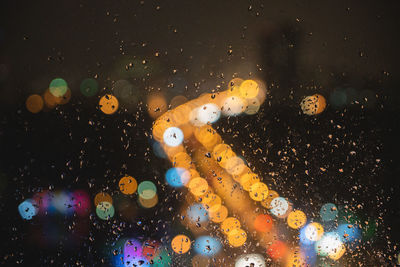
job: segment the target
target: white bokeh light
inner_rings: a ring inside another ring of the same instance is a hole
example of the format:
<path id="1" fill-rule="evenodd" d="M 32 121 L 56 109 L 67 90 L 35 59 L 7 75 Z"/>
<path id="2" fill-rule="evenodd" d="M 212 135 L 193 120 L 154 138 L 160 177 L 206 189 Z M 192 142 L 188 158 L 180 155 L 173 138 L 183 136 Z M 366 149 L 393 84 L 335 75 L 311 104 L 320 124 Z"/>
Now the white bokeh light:
<path id="1" fill-rule="evenodd" d="M 236 267 L 246 267 L 250 266 L 259 267 L 266 267 L 265 261 L 262 255 L 258 254 L 245 254 L 240 256 L 236 259 L 235 266 Z"/>
<path id="2" fill-rule="evenodd" d="M 171 127 L 166 129 L 163 135 L 163 137 L 165 144 L 169 145 L 167 146 L 175 147 L 179 145 L 183 142 L 184 136 L 184 135 L 181 129 L 177 127 Z"/>
<path id="3" fill-rule="evenodd" d="M 200 122 L 204 124 L 213 123 L 217 121 L 220 117 L 221 112 L 220 108 L 216 105 L 211 103 L 209 103 L 199 107 L 197 110 L 197 117 Z"/>

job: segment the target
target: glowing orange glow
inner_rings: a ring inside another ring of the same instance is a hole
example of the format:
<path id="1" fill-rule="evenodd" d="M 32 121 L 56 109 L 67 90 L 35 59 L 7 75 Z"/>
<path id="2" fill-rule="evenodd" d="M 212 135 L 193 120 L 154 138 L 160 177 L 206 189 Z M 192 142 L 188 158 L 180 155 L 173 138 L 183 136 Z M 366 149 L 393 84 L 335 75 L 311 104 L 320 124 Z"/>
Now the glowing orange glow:
<path id="1" fill-rule="evenodd" d="M 268 196 L 268 186 L 261 182 L 259 182 L 252 185 L 251 186 L 249 192 L 250 197 L 254 200 L 257 201 L 261 201 L 267 198 Z"/>
<path id="2" fill-rule="evenodd" d="M 265 233 L 265 232 L 269 232 L 272 229 L 273 225 L 273 221 L 271 216 L 265 214 L 261 214 L 257 216 L 254 222 L 254 227 L 257 231 Z"/>
<path id="3" fill-rule="evenodd" d="M 269 246 L 267 250 L 267 254 L 273 259 L 276 260 L 281 259 L 286 255 L 288 251 L 288 247 L 287 246 L 284 242 L 278 240 L 276 241 L 275 241 Z"/>
<path id="4" fill-rule="evenodd" d="M 217 211 L 221 206 L 222 201 L 220 197 L 218 195 L 211 193 L 210 194 L 206 194 L 206 195 L 202 197 L 202 201 L 201 202 L 208 211 Z"/>
<path id="5" fill-rule="evenodd" d="M 244 80 L 246 81 L 242 82 L 239 88 L 240 94 L 243 98 L 249 99 L 257 97 L 257 96 L 259 92 L 259 87 L 256 81 L 250 80 Z"/>
<path id="6" fill-rule="evenodd" d="M 178 235 L 174 237 L 171 243 L 171 246 L 174 252 L 175 252 L 178 254 L 183 254 L 189 251 L 189 250 L 191 246 L 191 241 L 187 236 L 183 235 Z"/>
<path id="7" fill-rule="evenodd" d="M 221 224 L 221 228 L 223 233 L 227 235 L 233 230 L 235 229 L 239 229 L 241 226 L 239 220 L 233 217 L 227 217 Z"/>
<path id="8" fill-rule="evenodd" d="M 135 193 L 135 192 L 137 189 L 137 182 L 133 177 L 129 176 L 125 176 L 120 179 L 119 184 L 120 191 L 124 194 L 130 195 L 131 194 Z"/>
<path id="9" fill-rule="evenodd" d="M 167 103 L 164 96 L 160 93 L 157 93 L 150 95 L 147 100 L 148 113 L 153 119 L 157 118 L 167 111 Z"/>
<path id="10" fill-rule="evenodd" d="M 313 94 L 315 95 L 305 97 L 300 104 L 302 110 L 304 114 L 309 115 L 316 115 L 321 113 L 325 110 L 326 106 L 326 100 L 322 95 L 318 94 Z"/>
<path id="11" fill-rule="evenodd" d="M 246 232 L 242 229 L 238 228 L 240 229 L 234 229 L 228 234 L 227 238 L 230 245 L 234 247 L 238 247 L 243 245 L 246 241 L 247 240 L 247 236 Z"/>
<path id="12" fill-rule="evenodd" d="M 261 200 L 261 205 L 268 209 L 271 209 L 272 208 L 271 205 L 270 206 L 272 200 L 278 197 L 279 197 L 279 195 L 276 191 L 270 190 L 269 190 L 267 198 L 262 201 Z"/>
<path id="13" fill-rule="evenodd" d="M 114 114 L 118 109 L 119 105 L 118 99 L 114 96 L 110 94 L 107 94 L 102 97 L 101 98 L 99 102 L 99 107 L 102 112 L 108 115 Z"/>
<path id="14" fill-rule="evenodd" d="M 192 166 L 192 161 L 190 155 L 189 155 L 185 152 L 178 152 L 173 158 L 173 166 L 176 167 L 180 167 L 186 169 L 190 169 Z"/>
<path id="15" fill-rule="evenodd" d="M 97 205 L 101 202 L 107 202 L 111 204 L 113 203 L 113 200 L 111 196 L 107 193 L 103 192 L 99 192 L 98 195 L 97 193 L 94 199 L 94 203 L 97 208 Z"/>
<path id="16" fill-rule="evenodd" d="M 26 109 L 32 113 L 36 113 L 40 112 L 43 108 L 44 104 L 44 102 L 41 96 L 39 95 L 33 94 L 28 97 L 26 101 Z"/>
<path id="17" fill-rule="evenodd" d="M 226 207 L 223 205 L 222 205 L 216 210 L 210 210 L 209 212 L 209 216 L 210 220 L 216 223 L 220 223 L 226 219 L 228 215 L 228 211 Z"/>
<path id="18" fill-rule="evenodd" d="M 200 177 L 196 177 L 196 178 L 190 180 L 188 187 L 191 193 L 195 196 L 200 196 L 204 195 L 207 191 L 208 187 L 208 183 L 205 179 Z"/>
<path id="19" fill-rule="evenodd" d="M 246 173 L 240 177 L 240 183 L 244 190 L 249 191 L 251 186 L 256 183 L 260 182 L 259 176 L 253 173 Z"/>
<path id="20" fill-rule="evenodd" d="M 303 211 L 297 210 L 295 211 L 290 212 L 287 218 L 287 222 L 289 227 L 294 229 L 298 229 L 305 225 L 307 218 Z"/>

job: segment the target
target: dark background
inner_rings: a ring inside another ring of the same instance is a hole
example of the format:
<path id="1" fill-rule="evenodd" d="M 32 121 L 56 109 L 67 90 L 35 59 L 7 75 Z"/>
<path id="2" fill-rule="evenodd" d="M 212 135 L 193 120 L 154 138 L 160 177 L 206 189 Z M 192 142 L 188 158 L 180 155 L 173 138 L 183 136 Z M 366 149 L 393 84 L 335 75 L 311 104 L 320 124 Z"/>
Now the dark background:
<path id="1" fill-rule="evenodd" d="M 372 243 L 366 244 L 358 255 L 346 255 L 348 266 L 357 266 L 359 260 L 368 266 L 389 265 L 398 253 L 400 213 L 398 141 L 400 75 L 398 69 L 398 1 L 144 1 L 2 1 L 0 5 L 0 118 L 1 224 L 3 248 L 0 263 L 12 266 L 17 263 L 41 266 L 83 263 L 87 265 L 106 264 L 102 245 L 115 239 L 112 223 L 99 223 L 96 218 L 78 219 L 57 218 L 25 222 L 17 213 L 17 204 L 42 189 L 86 189 L 93 197 L 99 190 L 118 191 L 117 182 L 121 175 L 128 173 L 140 180 L 154 179 L 159 181 L 161 203 L 157 209 L 158 219 L 166 222 L 165 231 L 174 233 L 174 220 L 167 217 L 171 206 L 177 216 L 179 203 L 170 194 L 175 192 L 164 185 L 163 176 L 170 163 L 156 157 L 152 151 L 149 136 L 152 120 L 145 110 L 145 95 L 159 88 L 169 99 L 182 93 L 190 99 L 219 87 L 224 91 L 233 74 L 243 78 L 256 77 L 266 80 L 269 90 L 268 98 L 257 115 L 220 120 L 216 128 L 230 130 L 221 136 L 229 142 L 266 177 L 275 172 L 280 175 L 269 180 L 286 196 L 310 212 L 317 212 L 323 203 L 332 202 L 350 206 L 365 217 L 380 221 Z M 111 91 L 114 81 L 129 77 L 143 103 L 136 107 L 122 106 L 117 114 L 110 117 L 103 114 L 97 108 L 98 97 L 87 99 L 79 93 L 80 82 L 87 77 L 96 77 L 100 87 L 100 95 Z M 25 108 L 25 100 L 30 94 L 43 92 L 54 77 L 62 77 L 67 81 L 73 95 L 70 102 L 51 111 L 31 115 Z M 359 100 L 336 108 L 331 101 L 326 112 L 317 117 L 302 116 L 298 104 L 303 96 L 320 92 L 328 98 L 336 88 L 354 88 Z M 79 222 L 90 227 L 73 247 L 64 244 L 38 249 L 31 235 L 46 232 L 46 225 L 59 225 L 58 235 L 68 238 L 66 227 Z M 130 231 L 140 231 L 141 235 L 162 238 L 164 231 L 154 231 L 154 211 L 141 211 L 121 231 L 121 235 Z M 146 76 L 133 76 L 124 68 L 132 61 L 137 68 L 144 59 L 152 67 Z M 137 220 L 143 220 L 147 228 L 137 227 Z M 357 156 L 349 157 L 349 151 L 355 151 Z"/>

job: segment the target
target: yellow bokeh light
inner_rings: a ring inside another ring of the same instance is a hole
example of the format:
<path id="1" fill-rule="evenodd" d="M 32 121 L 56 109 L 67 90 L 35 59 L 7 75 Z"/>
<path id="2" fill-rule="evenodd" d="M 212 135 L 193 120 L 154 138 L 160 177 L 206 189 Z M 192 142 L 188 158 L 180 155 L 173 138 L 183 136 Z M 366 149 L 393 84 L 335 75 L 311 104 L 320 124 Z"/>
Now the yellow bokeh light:
<path id="1" fill-rule="evenodd" d="M 174 252 L 175 252 L 178 254 L 183 254 L 189 251 L 189 250 L 191 246 L 191 241 L 187 236 L 183 235 L 176 235 L 171 242 L 171 246 Z"/>
<path id="2" fill-rule="evenodd" d="M 227 238 L 230 245 L 234 247 L 239 247 L 243 245 L 245 243 L 247 239 L 247 235 L 245 231 L 243 229 L 239 228 L 238 229 L 234 229 L 228 234 Z"/>
<path id="3" fill-rule="evenodd" d="M 315 95 L 305 97 L 300 104 L 300 106 L 304 114 L 309 115 L 316 115 L 321 113 L 325 110 L 326 106 L 326 100 L 322 95 L 318 94 L 313 94 Z"/>
<path id="4" fill-rule="evenodd" d="M 191 193 L 196 196 L 200 196 L 204 195 L 207 191 L 208 187 L 208 183 L 205 179 L 200 177 L 196 177 L 196 178 L 191 179 L 189 183 L 188 182 L 188 187 Z"/>
<path id="5" fill-rule="evenodd" d="M 192 160 L 190 156 L 185 152 L 178 152 L 173 158 L 173 165 L 174 167 L 178 167 L 186 169 L 190 169 L 192 166 Z"/>
<path id="6" fill-rule="evenodd" d="M 227 217 L 221 224 L 221 229 L 224 234 L 228 235 L 231 231 L 235 229 L 239 229 L 241 226 L 239 220 L 233 217 Z"/>
<path id="7" fill-rule="evenodd" d="M 269 192 L 267 185 L 261 182 L 259 182 L 250 186 L 249 194 L 252 199 L 256 201 L 261 201 L 267 198 L 268 196 L 268 190 Z"/>
<path id="8" fill-rule="evenodd" d="M 331 259 L 336 261 L 340 259 L 344 254 L 346 250 L 345 245 L 343 244 L 341 244 L 339 248 L 337 248 L 334 250 L 330 251 L 329 255 L 328 255 Z"/>
<path id="9" fill-rule="evenodd" d="M 28 111 L 32 113 L 36 113 L 40 112 L 43 108 L 44 104 L 44 102 L 41 96 L 36 94 L 33 94 L 28 97 L 25 104 Z"/>
<path id="10" fill-rule="evenodd" d="M 257 96 L 259 92 L 259 87 L 256 81 L 252 80 L 245 80 L 240 86 L 240 95 L 244 98 L 249 99 L 257 97 Z"/>
<path id="11" fill-rule="evenodd" d="M 186 97 L 182 95 L 178 95 L 178 96 L 173 97 L 170 102 L 170 105 L 171 109 L 174 109 L 183 104 L 189 101 L 188 100 Z"/>
<path id="12" fill-rule="evenodd" d="M 151 208 L 155 206 L 158 202 L 158 196 L 156 193 L 152 198 L 148 199 L 144 198 L 140 195 L 139 196 L 139 203 L 142 207 L 147 208 Z"/>
<path id="13" fill-rule="evenodd" d="M 221 167 L 225 168 L 225 166 L 228 160 L 237 155 L 233 152 L 233 151 L 229 145 L 225 144 L 219 144 L 215 146 L 213 150 L 213 156 L 214 158 Z"/>
<path id="14" fill-rule="evenodd" d="M 131 194 L 135 193 L 135 192 L 137 189 L 137 182 L 133 177 L 129 176 L 125 176 L 120 179 L 119 184 L 120 191 L 124 194 L 130 195 Z"/>
<path id="15" fill-rule="evenodd" d="M 100 98 L 99 104 L 100 110 L 104 113 L 108 115 L 114 114 L 118 109 L 119 105 L 118 99 L 114 96 L 110 94 L 107 94 Z"/>
<path id="16" fill-rule="evenodd" d="M 261 200 L 261 205 L 266 208 L 269 209 L 270 209 L 273 207 L 270 205 L 272 200 L 278 197 L 279 197 L 279 195 L 276 191 L 270 190 L 269 191 L 267 198 L 262 201 Z"/>
<path id="17" fill-rule="evenodd" d="M 209 212 L 209 216 L 210 220 L 216 223 L 220 223 L 224 221 L 227 217 L 228 216 L 228 212 L 227 208 L 223 205 L 222 205 L 216 210 L 210 210 Z"/>
<path id="18" fill-rule="evenodd" d="M 94 203 L 97 208 L 97 205 L 101 202 L 107 202 L 111 204 L 113 204 L 113 200 L 111 196 L 108 193 L 104 192 L 100 192 L 97 194 L 96 195 L 94 199 Z"/>
<path id="19" fill-rule="evenodd" d="M 218 195 L 211 193 L 207 194 L 202 198 L 202 199 L 201 203 L 203 204 L 207 211 L 214 211 L 218 210 L 221 206 L 222 201 L 220 197 Z"/>
<path id="20" fill-rule="evenodd" d="M 228 89 L 229 95 L 238 96 L 240 95 L 240 86 L 243 82 L 243 79 L 239 78 L 235 78 L 231 80 L 228 85 Z"/>
<path id="21" fill-rule="evenodd" d="M 304 267 L 309 266 L 306 260 L 302 254 L 299 247 L 294 248 L 287 257 L 285 266 L 288 267 Z"/>
<path id="22" fill-rule="evenodd" d="M 294 229 L 298 229 L 305 225 L 307 218 L 304 212 L 303 212 L 299 210 L 295 210 L 295 211 L 290 212 L 287 218 L 287 222 L 289 227 Z"/>
<path id="23" fill-rule="evenodd" d="M 225 164 L 225 168 L 228 173 L 232 175 L 237 176 L 241 174 L 245 171 L 246 167 L 245 163 L 244 165 L 244 160 L 237 156 L 229 158 Z"/>
<path id="24" fill-rule="evenodd" d="M 185 184 L 185 185 L 187 188 L 189 183 L 193 178 L 200 177 L 200 176 L 196 169 L 192 168 L 188 170 L 185 170 L 182 175 L 182 180 L 187 181 L 189 182 Z"/>
<path id="25" fill-rule="evenodd" d="M 149 115 L 154 119 L 157 118 L 167 111 L 167 103 L 164 96 L 160 93 L 156 93 L 148 96 L 147 101 L 147 107 Z"/>
<path id="26" fill-rule="evenodd" d="M 316 241 L 320 240 L 324 233 L 324 229 L 322 225 L 321 224 L 316 222 L 312 222 L 305 227 L 305 237 L 310 240 L 312 241 Z"/>
<path id="27" fill-rule="evenodd" d="M 240 179 L 240 183 L 244 190 L 249 191 L 251 186 L 256 183 L 260 182 L 259 176 L 255 174 L 251 172 L 252 173 L 246 173 L 242 175 Z"/>

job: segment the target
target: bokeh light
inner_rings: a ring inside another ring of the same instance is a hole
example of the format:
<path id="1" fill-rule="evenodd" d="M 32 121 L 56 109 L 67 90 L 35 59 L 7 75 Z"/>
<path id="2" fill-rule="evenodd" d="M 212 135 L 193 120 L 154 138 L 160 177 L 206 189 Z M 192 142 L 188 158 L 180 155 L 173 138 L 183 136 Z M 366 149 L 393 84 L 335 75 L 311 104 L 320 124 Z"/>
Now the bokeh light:
<path id="1" fill-rule="evenodd" d="M 137 180 L 130 176 L 124 176 L 126 177 L 122 177 L 119 182 L 119 188 L 122 193 L 128 195 L 130 195 L 136 192 L 137 186 Z"/>
<path id="2" fill-rule="evenodd" d="M 332 203 L 327 203 L 323 205 L 320 210 L 320 214 L 322 221 L 327 222 L 327 221 L 331 221 L 336 219 L 338 215 L 338 210 L 336 206 Z"/>
<path id="3" fill-rule="evenodd" d="M 301 102 L 300 105 L 302 110 L 304 114 L 309 115 L 316 115 L 321 113 L 325 110 L 326 106 L 326 102 L 325 98 L 321 95 L 320 94 L 316 94 L 314 95 L 305 97 Z"/>
<path id="4" fill-rule="evenodd" d="M 33 94 L 28 97 L 25 104 L 28 111 L 32 113 L 36 113 L 40 112 L 43 108 L 44 104 L 43 98 L 39 95 Z"/>
<path id="5" fill-rule="evenodd" d="M 171 246 L 174 252 L 178 254 L 184 254 L 190 250 L 191 246 L 191 240 L 185 235 L 178 235 L 174 237 L 171 242 Z"/>
<path id="6" fill-rule="evenodd" d="M 98 90 L 98 83 L 95 79 L 91 78 L 87 78 L 83 80 L 80 85 L 80 90 L 83 95 L 87 97 L 91 97 L 97 94 Z"/>
<path id="7" fill-rule="evenodd" d="M 101 192 L 97 193 L 94 199 L 94 204 L 97 208 L 97 205 L 101 202 L 108 202 L 112 204 L 113 203 L 113 199 L 112 199 L 111 195 L 105 192 Z"/>
<path id="8" fill-rule="evenodd" d="M 246 232 L 242 229 L 232 229 L 234 230 L 230 231 L 227 237 L 229 244 L 234 247 L 239 247 L 243 245 L 246 241 L 247 240 L 247 236 Z"/>
<path id="9" fill-rule="evenodd" d="M 345 252 L 345 248 L 343 243 L 341 240 L 340 236 L 335 232 L 329 232 L 324 234 L 320 240 L 315 243 L 315 247 L 316 253 L 320 256 L 328 256 L 332 259 L 336 260 L 340 258 L 344 253 Z"/>
<path id="10" fill-rule="evenodd" d="M 99 218 L 103 220 L 108 220 L 113 217 L 115 212 L 114 207 L 111 203 L 107 202 L 101 202 L 97 205 L 96 209 L 96 213 Z"/>
<path id="11" fill-rule="evenodd" d="M 268 247 L 267 252 L 267 254 L 273 259 L 275 260 L 280 259 L 284 257 L 288 251 L 288 249 L 287 244 L 279 240 L 276 240 L 272 242 L 272 244 Z"/>
<path id="12" fill-rule="evenodd" d="M 184 168 L 180 168 L 179 167 L 175 168 L 170 168 L 166 173 L 165 178 L 166 176 L 166 181 L 170 186 L 175 187 L 181 187 L 185 185 L 189 182 L 190 177 L 187 173 L 187 172 Z"/>
<path id="13" fill-rule="evenodd" d="M 105 114 L 109 115 L 113 114 L 117 111 L 119 107 L 119 103 L 118 99 L 114 96 L 110 94 L 107 94 L 102 97 L 101 98 L 99 102 L 99 107 L 101 111 Z"/>
<path id="14" fill-rule="evenodd" d="M 200 123 L 207 124 L 213 123 L 217 121 L 220 117 L 221 111 L 219 107 L 219 106 L 216 105 L 211 103 L 207 103 L 209 104 L 205 104 L 196 109 L 197 111 L 197 116 L 196 116 L 200 122 Z"/>
<path id="15" fill-rule="evenodd" d="M 202 255 L 211 257 L 215 255 L 221 250 L 222 246 L 220 241 L 216 238 L 209 236 L 201 236 L 197 238 L 196 239 L 193 246 L 196 253 L 198 253 Z"/>
<path id="16" fill-rule="evenodd" d="M 322 225 L 316 222 L 312 222 L 304 227 L 304 234 L 305 240 L 304 241 L 305 245 L 307 242 L 306 240 L 310 241 L 313 242 L 320 240 L 324 232 Z"/>
<path id="17" fill-rule="evenodd" d="M 303 212 L 299 210 L 295 210 L 295 211 L 290 212 L 287 218 L 287 222 L 289 227 L 294 229 L 298 229 L 305 225 L 306 221 L 307 223 L 307 218 L 304 212 Z"/>
<path id="18" fill-rule="evenodd" d="M 144 181 L 140 183 L 138 187 L 138 193 L 141 198 L 146 199 L 152 199 L 157 193 L 157 189 L 154 183 L 150 181 Z"/>
<path id="19" fill-rule="evenodd" d="M 68 88 L 67 82 L 64 79 L 60 78 L 56 78 L 50 82 L 49 89 L 50 92 L 53 96 L 58 97 L 62 97 L 67 92 Z"/>
<path id="20" fill-rule="evenodd" d="M 34 201 L 30 199 L 26 199 L 21 203 L 19 204 L 18 209 L 20 215 L 23 219 L 27 220 L 31 220 L 36 215 L 38 211 L 36 207 L 34 206 L 36 205 Z"/>
<path id="21" fill-rule="evenodd" d="M 358 225 L 354 224 L 340 224 L 337 229 L 337 231 L 336 231 L 341 238 L 342 241 L 346 243 L 353 243 L 357 241 L 360 242 L 361 240 L 361 234 L 362 232 Z"/>
<path id="22" fill-rule="evenodd" d="M 183 142 L 184 136 L 184 135 L 181 129 L 177 127 L 170 127 L 166 129 L 163 135 L 163 139 L 164 141 L 168 146 L 175 147 L 179 145 Z"/>
<path id="23" fill-rule="evenodd" d="M 254 223 L 254 227 L 257 231 L 262 232 L 268 232 L 272 229 L 273 225 L 273 222 L 272 217 L 266 214 L 259 214 L 255 219 Z"/>
<path id="24" fill-rule="evenodd" d="M 274 215 L 278 217 L 284 216 L 284 215 L 288 213 L 289 209 L 289 203 L 285 198 L 281 197 L 277 197 L 272 200 L 270 204 L 271 208 L 270 207 L 270 212 Z"/>
<path id="25" fill-rule="evenodd" d="M 245 255 L 241 255 L 236 259 L 235 263 L 235 267 L 248 267 L 252 266 L 257 267 L 266 267 L 266 265 L 264 257 L 260 254 L 243 254 Z"/>
<path id="26" fill-rule="evenodd" d="M 208 215 L 208 211 L 204 208 L 202 204 L 194 204 L 190 206 L 189 206 L 187 210 L 187 215 L 191 222 L 196 223 L 200 223 L 207 222 L 209 218 Z"/>

